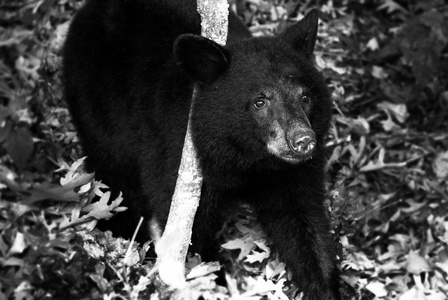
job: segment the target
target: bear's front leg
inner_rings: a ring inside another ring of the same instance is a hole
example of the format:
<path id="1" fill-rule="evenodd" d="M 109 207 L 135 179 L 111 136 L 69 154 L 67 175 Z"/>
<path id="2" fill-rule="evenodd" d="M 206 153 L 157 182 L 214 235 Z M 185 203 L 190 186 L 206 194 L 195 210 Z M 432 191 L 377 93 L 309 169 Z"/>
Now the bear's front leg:
<path id="1" fill-rule="evenodd" d="M 293 180 L 281 180 L 277 180 L 275 185 L 264 186 L 253 203 L 258 215 L 259 222 L 271 242 L 273 250 L 278 252 L 280 258 L 292 272 L 293 280 L 304 293 L 304 299 L 310 300 L 333 299 L 340 299 L 339 288 L 339 279 L 334 239 L 330 232 L 330 221 L 327 215 L 324 204 L 324 190 L 314 182 L 302 183 L 298 185 L 297 179 Z"/>
<path id="2" fill-rule="evenodd" d="M 219 245 L 216 240 L 216 234 L 221 229 L 225 219 L 226 210 L 225 206 L 226 202 L 223 198 L 223 193 L 211 187 L 207 180 L 205 180 L 202 186 L 200 203 L 196 213 L 193 225 L 192 244 L 190 250 L 191 252 L 200 254 L 203 261 L 209 262 L 218 260 Z"/>

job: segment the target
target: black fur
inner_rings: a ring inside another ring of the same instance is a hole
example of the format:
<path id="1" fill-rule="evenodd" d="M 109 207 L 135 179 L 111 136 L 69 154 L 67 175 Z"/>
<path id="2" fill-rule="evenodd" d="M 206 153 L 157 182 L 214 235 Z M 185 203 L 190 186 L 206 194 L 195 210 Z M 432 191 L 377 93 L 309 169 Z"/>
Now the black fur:
<path id="1" fill-rule="evenodd" d="M 323 141 L 331 120 L 331 103 L 325 81 L 313 65 L 312 56 L 317 28 L 317 12 L 310 13 L 305 19 L 276 38 L 251 38 L 249 33 L 234 15 L 230 15 L 228 45 L 223 47 L 200 36 L 200 20 L 194 0 L 157 1 L 153 0 L 89 0 L 73 19 L 64 48 L 64 72 L 65 95 L 88 160 L 88 167 L 95 171 L 97 177 L 114 189 L 123 191 L 128 212 L 117 214 L 107 225 L 118 235 L 129 236 L 141 215 L 148 221 L 153 217 L 163 226 L 166 221 L 177 176 L 192 96 L 193 84 L 197 84 L 199 92 L 192 109 L 193 141 L 197 149 L 204 176 L 201 201 L 194 224 L 192 250 L 201 253 L 204 259 L 214 259 L 217 247 L 213 240 L 226 215 L 242 199 L 252 206 L 273 247 L 293 273 L 293 279 L 305 293 L 307 299 L 339 299 L 337 267 L 329 220 L 325 208 L 324 172 L 325 158 Z M 295 150 L 290 146 L 305 134 L 316 142 L 313 151 L 307 152 Z M 139 240 L 149 239 L 149 233 L 146 227 L 139 233 Z"/>

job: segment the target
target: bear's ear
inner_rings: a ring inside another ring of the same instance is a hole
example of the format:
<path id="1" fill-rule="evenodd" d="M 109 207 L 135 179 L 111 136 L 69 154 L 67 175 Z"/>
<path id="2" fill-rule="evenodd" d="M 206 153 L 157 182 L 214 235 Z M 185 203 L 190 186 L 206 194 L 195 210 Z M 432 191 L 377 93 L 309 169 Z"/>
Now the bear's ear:
<path id="1" fill-rule="evenodd" d="M 228 67 L 230 62 L 230 54 L 227 49 L 212 41 L 201 36 L 190 34 L 185 34 L 178 37 L 174 43 L 173 50 L 174 58 L 176 62 L 186 74 L 194 80 L 209 84 L 216 80 Z"/>
<path id="2" fill-rule="evenodd" d="M 298 51 L 305 54 L 308 58 L 312 58 L 314 48 L 318 29 L 318 11 L 315 9 L 313 9 L 300 21 L 285 30 L 280 36 L 282 38 L 291 45 Z"/>

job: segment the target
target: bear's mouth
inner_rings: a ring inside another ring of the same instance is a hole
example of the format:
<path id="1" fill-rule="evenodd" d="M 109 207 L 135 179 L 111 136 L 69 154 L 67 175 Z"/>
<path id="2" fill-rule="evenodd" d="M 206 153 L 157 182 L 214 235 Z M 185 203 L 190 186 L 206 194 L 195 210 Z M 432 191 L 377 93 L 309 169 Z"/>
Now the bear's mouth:
<path id="1" fill-rule="evenodd" d="M 310 159 L 312 158 L 312 154 L 306 154 L 300 155 L 294 154 L 296 155 L 290 154 L 283 154 L 277 157 L 281 159 L 283 159 L 282 160 L 292 164 L 297 164 Z"/>

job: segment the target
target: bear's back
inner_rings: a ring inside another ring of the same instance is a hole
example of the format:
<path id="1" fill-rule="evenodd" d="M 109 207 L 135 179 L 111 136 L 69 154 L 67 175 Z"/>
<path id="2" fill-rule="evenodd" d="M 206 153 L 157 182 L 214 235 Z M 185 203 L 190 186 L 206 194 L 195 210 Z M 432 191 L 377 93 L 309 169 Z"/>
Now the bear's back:
<path id="1" fill-rule="evenodd" d="M 80 83 L 87 87 L 86 93 L 98 88 L 98 80 L 104 89 L 103 94 L 122 87 L 129 94 L 129 88 L 141 82 L 148 84 L 161 81 L 162 73 L 169 69 L 167 64 L 172 56 L 172 46 L 174 41 L 180 34 L 187 33 L 200 34 L 200 17 L 195 11 L 195 1 L 182 1 L 183 6 L 178 5 L 176 1 L 127 1 L 105 0 L 90 0 L 78 12 L 72 22 L 64 48 L 64 76 L 69 105 L 79 97 L 71 97 L 71 93 L 78 88 Z"/>
<path id="2" fill-rule="evenodd" d="M 124 159 L 132 162 L 132 153 L 140 151 L 131 146 L 141 138 L 152 139 L 156 131 L 163 131 L 163 121 L 169 122 L 169 117 L 165 118 L 159 116 L 170 114 L 169 107 L 184 106 L 187 110 L 191 93 L 191 81 L 172 63 L 172 46 L 175 39 L 182 33 L 200 34 L 200 19 L 196 11 L 195 1 L 142 1 L 90 0 L 74 17 L 64 46 L 63 77 L 65 88 L 65 96 L 85 151 L 91 159 L 100 162 L 107 160 L 103 155 L 111 155 L 110 160 L 115 162 Z M 165 103 L 167 93 L 177 103 Z M 174 89 L 172 81 L 177 82 Z"/>
<path id="3" fill-rule="evenodd" d="M 161 130 L 166 118 L 159 118 L 160 114 L 169 115 L 171 108 L 181 106 L 188 110 L 192 89 L 192 81 L 173 63 L 173 43 L 179 35 L 188 33 L 201 35 L 200 17 L 196 10 L 196 0 L 170 0 L 166 1 L 150 0 L 135 0 L 131 1 L 113 0 L 89 0 L 73 19 L 64 48 L 63 77 L 66 98 L 81 139 L 88 145 L 97 143 L 106 132 L 117 131 L 116 141 L 124 140 L 131 141 L 142 137 L 139 132 L 146 129 L 134 130 L 143 124 L 153 122 L 151 129 Z M 230 29 L 228 41 L 234 41 L 251 36 L 249 32 L 233 13 L 229 15 Z M 153 112 L 144 116 L 137 112 L 149 111 Z M 121 137 L 120 132 L 127 132 Z M 129 136 L 130 132 L 137 135 Z"/>

